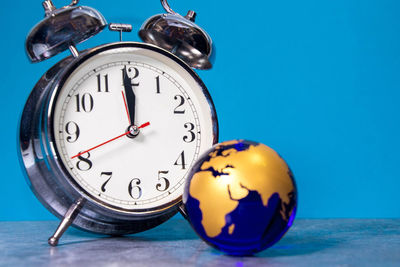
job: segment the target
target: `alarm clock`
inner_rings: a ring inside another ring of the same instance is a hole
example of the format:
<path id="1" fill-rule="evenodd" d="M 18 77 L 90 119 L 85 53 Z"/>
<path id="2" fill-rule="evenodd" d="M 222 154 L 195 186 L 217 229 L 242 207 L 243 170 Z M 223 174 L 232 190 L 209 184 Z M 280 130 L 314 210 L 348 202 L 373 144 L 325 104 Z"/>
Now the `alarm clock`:
<path id="1" fill-rule="evenodd" d="M 183 212 L 182 197 L 185 181 L 189 171 L 199 155 L 218 141 L 218 126 L 215 108 L 207 88 L 192 68 L 211 69 L 213 47 L 211 39 L 206 32 L 194 23 L 195 14 L 192 10 L 184 17 L 174 12 L 165 0 L 160 1 L 167 13 L 154 16 L 145 22 L 138 33 L 144 42 L 122 42 L 122 32 L 132 31 L 132 27 L 127 24 L 108 24 L 100 12 L 91 7 L 79 6 L 76 0 L 69 5 L 57 9 L 50 0 L 43 1 L 46 17 L 31 30 L 26 40 L 26 51 L 31 62 L 40 62 L 69 49 L 72 55 L 61 60 L 45 73 L 33 89 L 24 107 L 19 128 L 19 151 L 21 163 L 31 189 L 43 205 L 62 221 L 49 240 L 50 245 L 57 245 L 60 237 L 70 225 L 90 232 L 113 235 L 131 234 L 152 228 L 167 220 L 179 211 Z M 75 45 L 101 32 L 108 25 L 109 30 L 120 31 L 120 42 L 105 44 L 79 52 Z"/>

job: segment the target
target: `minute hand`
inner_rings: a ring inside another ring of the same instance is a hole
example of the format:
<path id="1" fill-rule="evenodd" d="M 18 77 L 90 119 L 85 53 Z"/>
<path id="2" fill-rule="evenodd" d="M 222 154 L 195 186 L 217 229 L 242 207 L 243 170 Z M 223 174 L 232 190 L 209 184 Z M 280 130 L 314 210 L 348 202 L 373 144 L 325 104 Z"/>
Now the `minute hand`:
<path id="1" fill-rule="evenodd" d="M 124 88 L 127 104 L 128 111 L 129 115 L 130 125 L 134 125 L 135 121 L 135 95 L 133 89 L 132 82 L 127 73 L 127 68 L 125 65 L 125 67 L 123 70 L 123 82 Z"/>

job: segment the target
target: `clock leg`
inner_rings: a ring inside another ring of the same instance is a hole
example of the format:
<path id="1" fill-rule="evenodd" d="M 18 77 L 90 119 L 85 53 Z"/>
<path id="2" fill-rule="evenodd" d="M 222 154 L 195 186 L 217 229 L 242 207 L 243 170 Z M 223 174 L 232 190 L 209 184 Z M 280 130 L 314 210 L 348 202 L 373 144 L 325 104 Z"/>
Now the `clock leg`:
<path id="1" fill-rule="evenodd" d="M 69 208 L 64 217 L 57 228 L 55 232 L 48 240 L 48 244 L 52 246 L 57 246 L 59 240 L 64 233 L 67 229 L 72 223 L 78 214 L 85 202 L 86 201 L 82 198 L 81 198 Z"/>
<path id="2" fill-rule="evenodd" d="M 188 217 L 185 207 L 183 203 L 181 203 L 178 207 L 178 209 L 182 216 L 183 216 L 187 221 Z"/>

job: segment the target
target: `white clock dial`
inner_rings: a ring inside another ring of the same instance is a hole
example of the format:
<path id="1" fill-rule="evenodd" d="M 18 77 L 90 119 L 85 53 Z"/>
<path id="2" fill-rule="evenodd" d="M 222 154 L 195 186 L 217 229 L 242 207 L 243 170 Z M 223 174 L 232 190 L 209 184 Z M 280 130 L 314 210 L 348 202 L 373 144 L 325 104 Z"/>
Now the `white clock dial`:
<path id="1" fill-rule="evenodd" d="M 214 140 L 212 114 L 209 103 L 198 80 L 179 63 L 171 58 L 149 49 L 139 48 L 115 48 L 91 57 L 75 69 L 52 100 L 55 104 L 53 122 L 56 150 L 72 179 L 73 184 L 99 204 L 128 212 L 151 211 L 170 206 L 180 201 L 186 176 L 192 165 L 201 153 L 212 146 Z M 138 127 L 143 125 L 136 137 L 133 135 L 131 124 Z"/>

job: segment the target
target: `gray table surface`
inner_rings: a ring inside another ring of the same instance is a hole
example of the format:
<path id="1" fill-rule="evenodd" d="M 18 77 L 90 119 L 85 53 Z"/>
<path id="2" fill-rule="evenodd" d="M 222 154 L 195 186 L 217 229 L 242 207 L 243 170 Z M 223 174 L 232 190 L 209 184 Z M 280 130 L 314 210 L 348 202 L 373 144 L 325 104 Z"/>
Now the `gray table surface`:
<path id="1" fill-rule="evenodd" d="M 139 234 L 123 237 L 113 237 L 94 235 L 70 228 L 62 238 L 58 247 L 51 247 L 47 245 L 47 237 L 52 234 L 58 223 L 54 221 L 34 222 L 0 222 L 0 266 L 6 266 L 233 266 L 237 267 L 248 266 L 400 266 L 400 219 L 323 219 L 315 220 L 297 219 L 292 227 L 282 240 L 269 249 L 250 257 L 230 257 L 210 247 L 198 238 L 185 220 L 176 217 L 156 228 Z"/>

